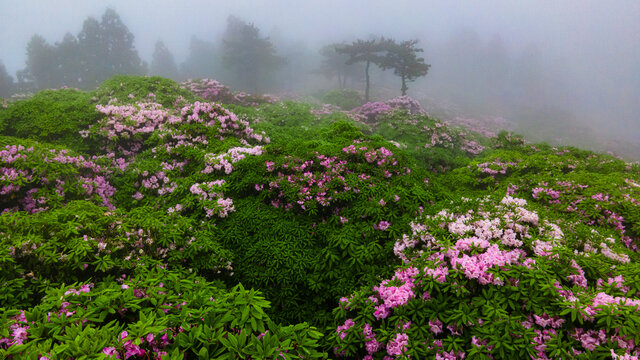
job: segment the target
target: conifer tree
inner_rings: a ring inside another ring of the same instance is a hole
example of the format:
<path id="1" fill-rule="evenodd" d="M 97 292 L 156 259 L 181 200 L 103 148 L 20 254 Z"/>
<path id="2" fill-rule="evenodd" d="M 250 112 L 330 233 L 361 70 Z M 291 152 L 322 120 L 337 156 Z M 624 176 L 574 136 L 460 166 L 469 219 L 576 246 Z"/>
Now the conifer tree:
<path id="1" fill-rule="evenodd" d="M 81 67 L 81 53 L 77 38 L 68 32 L 64 37 L 62 42 L 55 44 L 56 62 L 59 72 L 57 79 L 59 86 L 66 86 L 74 88 L 81 87 L 81 75 L 79 71 Z"/>
<path id="2" fill-rule="evenodd" d="M 366 41 L 358 39 L 350 45 L 342 46 L 336 50 L 340 53 L 348 54 L 349 58 L 346 62 L 347 65 L 361 62 L 365 62 L 365 102 L 369 102 L 370 84 L 370 80 L 369 71 L 371 63 L 381 66 L 384 60 L 384 53 L 388 46 L 388 40 L 381 38 Z"/>
<path id="3" fill-rule="evenodd" d="M 189 49 L 189 54 L 187 58 L 180 66 L 180 72 L 184 78 L 215 78 L 219 80 L 220 75 L 219 73 L 221 58 L 220 52 L 213 43 L 201 39 L 194 35 L 191 37 Z"/>
<path id="4" fill-rule="evenodd" d="M 141 61 L 133 43 L 134 37 L 113 9 L 107 9 L 99 22 L 90 16 L 84 23 L 82 30 L 78 36 L 78 41 L 81 51 L 82 78 L 83 88 L 93 88 L 111 76 L 118 74 L 136 74 L 141 75 L 146 73 L 145 65 Z"/>
<path id="5" fill-rule="evenodd" d="M 231 71 L 239 83 L 244 89 L 258 92 L 271 75 L 284 64 L 284 59 L 276 54 L 276 51 L 271 41 L 267 38 L 260 37 L 259 29 L 252 24 L 248 24 L 244 21 L 231 15 L 228 19 L 227 27 L 223 37 L 223 55 L 222 57 L 223 65 Z"/>
<path id="6" fill-rule="evenodd" d="M 423 52 L 424 49 L 416 48 L 417 40 L 408 40 L 397 43 L 394 41 L 387 41 L 385 44 L 387 52 L 381 64 L 382 69 L 393 69 L 395 75 L 399 76 L 402 82 L 401 91 L 404 97 L 408 89 L 407 82 L 411 82 L 418 78 L 426 75 L 431 65 L 425 63 L 423 58 L 417 56 L 417 52 Z"/>

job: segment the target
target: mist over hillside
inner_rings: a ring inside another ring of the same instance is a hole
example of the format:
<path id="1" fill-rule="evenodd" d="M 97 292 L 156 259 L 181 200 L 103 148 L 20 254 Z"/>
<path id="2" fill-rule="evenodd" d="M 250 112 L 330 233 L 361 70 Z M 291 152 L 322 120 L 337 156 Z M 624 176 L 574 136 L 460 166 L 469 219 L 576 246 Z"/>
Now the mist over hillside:
<path id="1" fill-rule="evenodd" d="M 408 94 L 443 116 L 443 120 L 453 121 L 457 118 L 504 119 L 513 129 L 537 141 L 572 144 L 638 158 L 640 154 L 640 43 L 636 35 L 640 32 L 640 4 L 632 0 L 605 3 L 597 1 L 537 1 L 517 2 L 494 0 L 477 4 L 445 1 L 398 1 L 391 4 L 384 1 L 312 1 L 294 5 L 286 1 L 245 1 L 233 3 L 218 1 L 191 1 L 181 4 L 149 1 L 97 3 L 69 0 L 48 4 L 7 0 L 0 3 L 0 60 L 15 83 L 28 77 L 27 44 L 38 34 L 45 46 L 70 46 L 86 27 L 86 18 L 100 19 L 107 7 L 114 10 L 131 32 L 134 47 L 146 68 L 142 70 L 124 69 L 120 71 L 168 76 L 178 80 L 193 78 L 214 78 L 237 90 L 286 94 L 299 97 L 317 94 L 344 86 L 363 92 L 363 76 L 357 76 L 341 84 L 318 73 L 322 60 L 321 49 L 329 45 L 382 36 L 399 41 L 416 39 L 427 64 L 431 65 L 428 74 L 411 84 Z M 260 37 L 269 39 L 281 64 L 264 71 L 259 84 L 247 82 L 240 77 L 247 71 L 230 68 L 234 61 L 224 61 L 225 37 L 230 16 L 254 25 Z M 399 83 L 390 70 L 383 71 L 372 65 L 372 93 L 374 100 L 386 100 L 398 94 Z M 159 50 L 159 41 L 170 69 L 154 68 L 153 57 Z M 75 87 L 74 78 L 53 84 Z"/>
<path id="2" fill-rule="evenodd" d="M 50 6 L 37 2 L 3 1 L 0 6 L 0 59 L 15 82 L 25 76 L 27 45 L 34 35 L 40 35 L 47 45 L 64 44 L 65 38 L 79 34 L 87 17 L 100 18 L 107 7 L 116 11 L 133 35 L 133 44 L 146 66 L 145 71 L 153 75 L 153 56 L 159 41 L 175 64 L 174 71 L 160 74 L 180 80 L 205 77 L 217 79 L 237 90 L 308 95 L 346 86 L 363 92 L 362 75 L 340 85 L 317 72 L 322 61 L 321 48 L 328 45 L 381 36 L 398 40 L 416 39 L 430 68 L 429 73 L 411 85 L 409 95 L 441 114 L 452 114 L 451 118 L 503 118 L 516 130 L 537 141 L 571 144 L 637 158 L 640 154 L 640 50 L 639 31 L 640 5 L 634 0 L 605 3 L 594 1 L 534 1 L 516 3 L 498 0 L 478 4 L 437 1 L 398 1 L 392 5 L 383 1 L 321 2 L 290 3 L 286 1 L 245 1 L 232 4 L 227 2 L 191 1 L 178 6 L 170 2 L 139 1 L 135 2 L 113 1 L 107 4 L 66 0 Z M 261 85 L 244 83 L 223 60 L 225 30 L 230 15 L 255 26 L 261 37 L 269 38 L 282 64 L 271 69 Z M 384 100 L 397 95 L 398 81 L 389 71 L 372 67 L 372 89 L 375 100 Z"/>

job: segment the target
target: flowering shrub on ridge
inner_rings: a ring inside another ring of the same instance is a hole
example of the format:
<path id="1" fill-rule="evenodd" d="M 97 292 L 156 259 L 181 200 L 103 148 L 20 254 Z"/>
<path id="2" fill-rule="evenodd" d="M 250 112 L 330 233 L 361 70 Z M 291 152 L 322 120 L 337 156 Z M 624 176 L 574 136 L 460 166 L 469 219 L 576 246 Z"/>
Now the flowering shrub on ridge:
<path id="1" fill-rule="evenodd" d="M 505 196 L 498 205 L 485 200 L 473 202 L 464 208 L 479 206 L 464 213 L 442 211 L 436 215 L 419 218 L 412 225 L 412 233 L 397 240 L 394 251 L 406 264 L 397 269 L 393 277 L 370 289 L 357 292 L 341 300 L 341 305 L 335 311 L 338 328 L 329 338 L 337 356 L 359 357 L 364 359 L 383 358 L 435 358 L 439 359 L 488 358 L 590 358 L 597 354 L 601 356 L 638 356 L 640 349 L 636 345 L 640 339 L 634 325 L 640 308 L 640 283 L 633 278 L 634 266 L 629 265 L 628 257 L 638 258 L 618 243 L 609 244 L 602 254 L 577 253 L 564 242 L 564 233 L 560 225 L 547 221 L 540 214 L 528 209 L 526 200 Z"/>

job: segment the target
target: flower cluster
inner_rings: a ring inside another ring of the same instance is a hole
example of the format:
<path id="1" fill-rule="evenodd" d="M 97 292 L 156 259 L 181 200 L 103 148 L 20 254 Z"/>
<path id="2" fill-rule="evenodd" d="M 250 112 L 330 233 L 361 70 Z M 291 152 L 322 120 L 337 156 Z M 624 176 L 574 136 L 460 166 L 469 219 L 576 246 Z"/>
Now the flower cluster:
<path id="1" fill-rule="evenodd" d="M 380 115 L 392 112 L 398 110 L 406 110 L 411 115 L 422 115 L 426 113 L 419 102 L 407 96 L 402 96 L 382 102 L 369 102 L 351 111 L 363 117 L 366 122 L 371 123 L 376 123 Z"/>
<path id="2" fill-rule="evenodd" d="M 111 201 L 116 189 L 109 183 L 107 169 L 80 155 L 75 155 L 66 150 L 49 149 L 40 145 L 27 147 L 20 145 L 6 145 L 4 149 L 0 151 L 0 193 L 3 197 L 0 202 L 3 206 L 3 212 L 24 210 L 30 213 L 34 213 L 47 210 L 51 205 L 64 203 L 70 200 L 79 199 L 96 200 L 105 207 L 114 208 Z M 33 166 L 37 163 L 43 163 L 39 166 Z"/>
<path id="3" fill-rule="evenodd" d="M 201 172 L 206 174 L 211 173 L 215 170 L 224 170 L 224 174 L 230 174 L 234 169 L 232 165 L 233 164 L 245 158 L 245 154 L 257 156 L 263 154 L 263 149 L 261 145 L 249 148 L 241 147 L 235 147 L 228 150 L 223 154 L 215 155 L 217 154 L 206 154 L 205 156 L 206 168 Z"/>
<path id="4" fill-rule="evenodd" d="M 143 171 L 141 175 L 144 177 L 141 181 L 142 188 L 149 190 L 157 191 L 157 194 L 161 196 L 163 195 L 172 193 L 177 187 L 177 183 L 171 181 L 164 171 L 160 171 L 156 173 L 152 174 L 147 171 Z"/>
<path id="5" fill-rule="evenodd" d="M 222 99 L 228 98 L 231 94 L 230 89 L 226 86 L 214 79 L 208 79 L 206 78 L 197 80 L 189 79 L 181 84 L 181 88 L 191 91 L 193 94 L 206 100 L 212 101 L 223 102 Z"/>
<path id="6" fill-rule="evenodd" d="M 376 173 L 387 179 L 396 176 L 408 175 L 410 169 L 401 167 L 393 153 L 384 147 L 374 148 L 359 143 L 355 143 L 342 149 L 343 153 L 347 155 L 347 159 L 342 156 L 327 156 L 316 152 L 314 159 L 308 160 L 286 156 L 286 161 L 277 167 L 273 161 L 265 161 L 267 171 L 276 175 L 275 179 L 268 183 L 267 191 L 277 196 L 271 202 L 274 207 L 282 207 L 289 209 L 295 206 L 303 210 L 317 209 L 319 207 L 327 207 L 352 194 L 360 193 L 363 188 L 370 188 L 376 185 L 372 178 Z M 390 224 L 384 221 L 378 225 L 377 229 L 386 230 Z M 377 169 L 373 171 L 367 165 L 375 165 Z M 292 197 L 289 189 L 293 190 L 296 195 Z M 256 184 L 258 190 L 264 185 Z"/>
<path id="7" fill-rule="evenodd" d="M 29 328 L 28 323 L 24 314 L 24 311 L 20 311 L 18 315 L 11 317 L 11 324 L 8 329 L 10 332 L 10 337 L 0 337 L 0 349 L 10 347 L 14 345 L 19 345 L 24 344 L 27 340 L 29 335 L 28 332 Z"/>
<path id="8" fill-rule="evenodd" d="M 395 109 L 388 104 L 384 102 L 368 102 L 359 107 L 352 110 L 354 112 L 362 116 L 367 123 L 375 123 L 380 115 L 391 112 Z"/>
<path id="9" fill-rule="evenodd" d="M 634 201 L 640 192 L 629 186 L 620 187 L 621 194 L 615 195 L 591 189 L 589 185 L 571 181 L 557 181 L 553 184 L 543 181 L 530 187 L 531 195 L 533 199 L 566 213 L 576 214 L 588 226 L 598 225 L 611 228 L 624 237 L 628 235 L 625 217 L 620 212 L 627 211 L 628 208 L 635 208 L 640 204 Z M 630 242 L 630 237 L 625 237 L 624 242 Z"/>
<path id="10" fill-rule="evenodd" d="M 276 179 L 269 182 L 267 190 L 271 193 L 277 194 L 276 199 L 270 201 L 275 208 L 282 207 L 289 209 L 295 205 L 304 210 L 319 205 L 325 208 L 338 199 L 340 194 L 352 191 L 358 191 L 349 185 L 345 176 L 353 172 L 347 168 L 347 161 L 334 157 L 330 157 L 317 153 L 314 160 L 306 160 L 290 157 L 276 170 L 273 162 L 269 161 L 265 163 L 267 171 L 278 174 Z M 295 189 L 296 195 L 292 200 L 285 195 L 285 188 Z"/>
<path id="11" fill-rule="evenodd" d="M 152 332 L 143 337 L 141 337 L 139 343 L 131 340 L 127 331 L 123 331 L 120 335 L 120 338 L 123 343 L 122 346 L 124 352 L 123 359 L 128 359 L 132 357 L 144 356 L 148 353 L 143 347 L 151 347 L 151 353 L 156 357 L 153 358 L 159 360 L 168 353 L 161 349 L 163 349 L 170 344 L 169 340 L 166 334 L 162 335 L 163 336 L 157 340 Z M 103 349 L 102 353 L 108 356 L 112 359 L 121 359 L 120 354 L 116 348 L 112 346 L 108 346 Z"/>
<path id="12" fill-rule="evenodd" d="M 227 217 L 229 213 L 235 211 L 232 199 L 228 198 L 224 198 L 222 191 L 226 183 L 225 180 L 218 180 L 204 183 L 196 183 L 191 186 L 190 190 L 192 194 L 196 195 L 203 206 L 207 217 L 212 217 L 215 215 L 222 218 Z"/>
<path id="13" fill-rule="evenodd" d="M 232 136 L 244 141 L 245 146 L 249 142 L 262 142 L 269 143 L 269 139 L 262 134 L 257 134 L 249 125 L 248 121 L 241 119 L 235 114 L 217 104 L 196 101 L 195 103 L 186 105 L 179 110 L 181 117 L 178 121 L 183 124 L 200 124 L 210 128 L 217 129 L 218 135 L 218 140 L 224 140 L 226 136 Z M 186 134 L 190 137 L 194 137 L 194 134 Z"/>
<path id="14" fill-rule="evenodd" d="M 233 104 L 245 106 L 256 106 L 265 103 L 274 103 L 281 100 L 275 95 L 255 95 L 242 92 L 234 93 L 226 86 L 216 80 L 206 78 L 197 80 L 189 79 L 181 84 L 181 88 L 189 90 L 195 95 L 209 101 L 227 104 Z"/>
<path id="15" fill-rule="evenodd" d="M 110 104 L 105 106 L 98 104 L 95 108 L 106 117 L 101 120 L 97 126 L 91 126 L 88 131 L 95 132 L 103 139 L 103 144 L 105 152 L 114 152 L 119 156 L 130 158 L 136 155 L 143 147 L 143 143 L 152 133 L 156 131 L 164 124 L 178 121 L 178 117 L 169 110 L 163 108 L 161 104 L 146 102 L 140 102 L 133 105 L 118 105 Z"/>
<path id="16" fill-rule="evenodd" d="M 517 167 L 517 162 L 503 162 L 498 159 L 490 162 L 486 162 L 476 165 L 478 171 L 482 174 L 486 174 L 494 178 L 498 175 L 503 175 L 507 174 L 508 170 Z"/>

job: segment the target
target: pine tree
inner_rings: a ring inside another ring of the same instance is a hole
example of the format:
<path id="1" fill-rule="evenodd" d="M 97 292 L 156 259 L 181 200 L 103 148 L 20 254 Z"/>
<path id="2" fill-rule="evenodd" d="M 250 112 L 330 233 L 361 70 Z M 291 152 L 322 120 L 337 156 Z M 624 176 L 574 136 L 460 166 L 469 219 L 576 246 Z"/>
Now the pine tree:
<path id="1" fill-rule="evenodd" d="M 93 88 L 111 76 L 118 74 L 134 74 L 141 75 L 146 73 L 145 65 L 141 61 L 133 43 L 134 37 L 113 9 L 107 9 L 103 15 L 100 22 L 91 17 L 85 20 L 82 30 L 78 36 L 78 42 L 81 53 L 81 69 L 83 88 Z"/>
<path id="2" fill-rule="evenodd" d="M 105 55 L 102 45 L 102 34 L 99 22 L 94 17 L 89 17 L 84 21 L 82 29 L 78 36 L 78 43 L 80 54 L 80 68 L 78 69 L 80 80 L 82 87 L 88 89 L 96 86 L 108 76 L 101 70 L 103 59 Z"/>
<path id="3" fill-rule="evenodd" d="M 80 71 L 81 53 L 77 38 L 68 32 L 64 37 L 62 42 L 55 44 L 56 60 L 59 75 L 58 79 L 60 82 L 60 86 L 66 86 L 76 88 L 81 86 L 81 76 Z"/>
<path id="4" fill-rule="evenodd" d="M 181 74 L 187 78 L 215 78 L 219 80 L 219 73 L 221 57 L 216 47 L 213 43 L 200 39 L 196 36 L 192 36 L 190 42 L 189 51 L 189 55 L 185 61 L 181 64 L 180 69 Z"/>
<path id="5" fill-rule="evenodd" d="M 385 50 L 386 52 L 388 40 L 382 38 L 365 41 L 359 39 L 351 44 L 337 48 L 338 53 L 343 53 L 349 56 L 349 58 L 346 62 L 347 65 L 361 62 L 365 62 L 365 102 L 369 102 L 370 79 L 369 72 L 371 62 L 379 66 L 383 63 Z"/>
<path id="6" fill-rule="evenodd" d="M 109 76 L 117 74 L 145 74 L 145 69 L 134 46 L 134 36 L 113 9 L 107 9 L 101 18 L 100 28 L 102 32 L 102 45 L 106 56 L 104 63 L 109 74 Z"/>
<path id="7" fill-rule="evenodd" d="M 424 50 L 416 47 L 418 40 L 408 40 L 400 43 L 399 44 L 393 41 L 387 41 L 385 44 L 387 52 L 381 64 L 382 69 L 393 69 L 395 75 L 399 76 L 402 82 L 401 91 L 404 97 L 408 89 L 407 82 L 412 82 L 419 77 L 426 76 L 431 65 L 424 63 L 424 58 L 418 58 L 417 53 Z"/>

